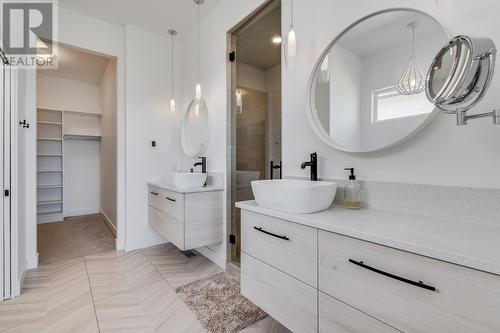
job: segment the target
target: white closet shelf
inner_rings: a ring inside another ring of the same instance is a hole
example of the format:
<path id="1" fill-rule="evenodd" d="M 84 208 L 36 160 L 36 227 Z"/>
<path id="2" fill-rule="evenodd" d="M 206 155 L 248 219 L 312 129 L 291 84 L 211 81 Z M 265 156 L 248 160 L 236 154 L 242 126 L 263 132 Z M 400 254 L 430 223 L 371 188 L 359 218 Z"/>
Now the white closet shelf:
<path id="1" fill-rule="evenodd" d="M 50 138 L 38 137 L 37 140 L 46 141 L 61 141 L 64 139 L 60 138 Z"/>
<path id="2" fill-rule="evenodd" d="M 38 124 L 54 125 L 58 125 L 62 126 L 62 122 L 58 122 L 46 121 L 37 121 Z"/>
<path id="3" fill-rule="evenodd" d="M 61 204 L 62 204 L 62 200 L 45 200 L 41 201 L 37 201 L 37 205 L 39 206 L 44 205 Z"/>
<path id="4" fill-rule="evenodd" d="M 64 110 L 64 112 L 69 113 L 75 115 L 85 116 L 94 117 L 101 117 L 102 115 L 101 113 L 89 112 L 78 111 L 70 110 Z"/>
<path id="5" fill-rule="evenodd" d="M 62 154 L 56 154 L 49 153 L 45 154 L 37 154 L 38 157 L 62 157 Z"/>
<path id="6" fill-rule="evenodd" d="M 39 173 L 56 173 L 63 172 L 63 170 L 61 169 L 48 169 L 42 170 L 44 169 L 40 170 L 40 169 L 36 171 Z"/>
<path id="7" fill-rule="evenodd" d="M 61 214 L 63 213 L 61 209 L 57 209 L 55 210 L 46 211 L 42 212 L 38 212 L 38 214 L 36 215 L 40 216 L 56 214 Z"/>
<path id="8" fill-rule="evenodd" d="M 64 186 L 61 184 L 56 184 L 52 185 L 39 185 L 38 184 L 37 189 L 48 189 L 61 188 Z"/>

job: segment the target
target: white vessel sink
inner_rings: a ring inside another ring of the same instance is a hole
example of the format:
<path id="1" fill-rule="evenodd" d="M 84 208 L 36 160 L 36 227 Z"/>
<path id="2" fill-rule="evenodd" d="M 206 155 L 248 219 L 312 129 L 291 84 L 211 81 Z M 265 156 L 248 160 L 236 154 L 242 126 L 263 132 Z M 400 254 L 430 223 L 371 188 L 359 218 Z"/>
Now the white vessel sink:
<path id="1" fill-rule="evenodd" d="M 311 181 L 301 180 L 283 179 L 281 180 L 264 180 L 252 182 L 252 190 L 257 204 L 263 207 L 280 211 L 292 213 L 314 213 L 328 209 L 332 205 L 337 189 L 337 184 L 332 182 L 320 181 Z"/>
<path id="2" fill-rule="evenodd" d="M 166 179 L 167 183 L 173 186 L 180 188 L 194 188 L 203 187 L 206 182 L 207 178 L 207 173 L 191 172 L 175 172 L 167 175 Z"/>

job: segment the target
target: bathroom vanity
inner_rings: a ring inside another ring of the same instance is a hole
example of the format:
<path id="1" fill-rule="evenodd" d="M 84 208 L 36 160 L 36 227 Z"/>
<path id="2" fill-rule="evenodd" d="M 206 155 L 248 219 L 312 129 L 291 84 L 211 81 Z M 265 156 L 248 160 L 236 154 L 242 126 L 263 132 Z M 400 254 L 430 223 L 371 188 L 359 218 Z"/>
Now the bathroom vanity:
<path id="1" fill-rule="evenodd" d="M 334 206 L 328 210 L 312 214 L 285 213 L 258 206 L 255 201 L 236 203 L 242 211 L 241 293 L 293 332 L 467 332 L 500 332 L 500 230 L 496 228 L 372 210 L 351 211 L 339 206 Z"/>
<path id="2" fill-rule="evenodd" d="M 223 206 L 222 202 L 223 192 L 223 188 L 219 186 L 209 185 L 202 187 L 185 189 L 174 187 L 162 182 L 148 182 L 148 223 L 152 228 L 182 251 L 185 251 L 220 242 L 223 240 Z"/>

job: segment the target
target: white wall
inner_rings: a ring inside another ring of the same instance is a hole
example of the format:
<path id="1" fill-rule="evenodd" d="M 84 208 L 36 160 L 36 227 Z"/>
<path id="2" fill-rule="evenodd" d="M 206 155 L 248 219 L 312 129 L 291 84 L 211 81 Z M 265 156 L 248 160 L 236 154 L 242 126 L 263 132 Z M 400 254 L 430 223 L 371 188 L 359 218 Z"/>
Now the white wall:
<path id="1" fill-rule="evenodd" d="M 100 101 L 101 99 L 101 94 L 99 85 L 87 82 L 69 79 L 48 75 L 37 73 L 37 106 L 40 108 L 63 110 L 67 110 L 101 114 L 101 109 Z"/>
<path id="2" fill-rule="evenodd" d="M 171 115 L 170 108 L 171 74 L 170 65 L 171 43 L 169 39 L 132 26 L 126 26 L 126 74 L 127 78 L 126 93 L 127 114 L 126 119 L 126 182 L 127 194 L 126 201 L 127 233 L 126 250 L 151 246 L 166 241 L 148 226 L 147 186 L 146 182 L 153 178 L 163 178 L 169 171 L 178 170 L 178 160 L 182 153 L 180 147 L 179 121 L 182 107 L 178 109 L 175 115 Z M 180 57 L 176 56 L 176 69 L 181 68 Z M 157 145 L 156 149 L 151 147 L 151 140 L 156 140 Z M 175 82 L 179 82 L 179 71 L 175 71 Z"/>
<path id="3" fill-rule="evenodd" d="M 101 96 L 101 109 L 102 113 L 101 120 L 101 133 L 102 137 L 101 146 L 101 164 L 100 168 L 101 174 L 100 190 L 101 196 L 101 200 L 100 204 L 101 210 L 105 217 L 114 228 L 116 234 L 117 218 L 117 124 L 117 93 L 116 70 L 116 60 L 110 60 L 101 80 L 100 88 Z"/>
<path id="4" fill-rule="evenodd" d="M 36 186 L 31 186 L 36 183 L 36 145 L 29 145 L 28 142 L 36 142 L 36 100 L 35 71 L 18 70 L 18 120 L 26 119 L 31 124 L 29 129 L 18 129 L 18 217 L 18 258 L 19 280 L 22 276 L 23 272 L 27 269 L 36 267 L 37 263 L 36 248 Z"/>
<path id="5" fill-rule="evenodd" d="M 237 86 L 261 91 L 267 91 L 267 85 L 266 72 L 263 70 L 247 64 L 239 62 L 237 65 Z"/>
<path id="6" fill-rule="evenodd" d="M 322 51 L 343 29 L 356 20 L 372 12 L 392 7 L 414 7 L 430 14 L 440 20 L 450 35 L 465 34 L 491 37 L 500 46 L 500 25 L 496 14 L 500 9 L 500 3 L 492 0 L 480 0 L 472 3 L 464 0 L 441 2 L 444 7 L 436 8 L 436 0 L 417 1 L 387 0 L 376 1 L 362 0 L 351 6 L 340 0 L 319 0 L 315 1 L 294 1 L 294 22 L 298 43 L 298 55 L 295 69 L 283 71 L 283 146 L 284 172 L 286 176 L 298 176 L 307 177 L 307 171 L 300 170 L 300 165 L 313 150 L 319 153 L 319 177 L 345 178 L 344 167 L 354 166 L 363 180 L 495 188 L 499 188 L 498 166 L 500 162 L 500 131 L 498 126 L 492 126 L 490 119 L 478 120 L 465 127 L 457 127 L 453 116 L 441 114 L 424 130 L 414 138 L 394 148 L 382 152 L 366 154 L 349 154 L 334 150 L 317 138 L 310 127 L 305 114 L 307 83 L 311 72 Z M 488 96 L 474 112 L 486 111 L 500 104 L 500 95 L 494 93 L 500 88 L 500 72 L 496 71 Z M 284 1 L 283 12 L 282 30 L 286 31 L 289 24 L 290 2 Z"/>
<path id="7" fill-rule="evenodd" d="M 247 0 L 243 1 L 221 0 L 202 21 L 200 31 L 201 52 L 200 67 L 200 79 L 203 90 L 203 94 L 208 106 L 212 127 L 212 135 L 210 145 L 206 153 L 209 171 L 226 172 L 226 147 L 227 73 L 226 69 L 227 59 L 227 32 L 264 2 L 263 0 Z M 195 30 L 183 36 L 182 46 L 183 100 L 182 104 L 185 109 L 193 97 L 196 80 L 196 57 Z M 220 265 L 225 266 L 227 257 L 226 248 L 226 240 L 222 244 L 199 250 L 205 255 Z M 183 158 L 181 162 L 184 167 L 189 167 L 195 160 Z M 226 231 L 226 196 L 224 196 L 224 231 Z M 224 240 L 228 239 L 225 233 Z"/>
<path id="8" fill-rule="evenodd" d="M 91 214 L 96 214 L 100 212 L 100 141 L 91 140 L 64 140 L 64 147 L 64 216 L 67 217 Z"/>
<path id="9" fill-rule="evenodd" d="M 361 138 L 360 132 L 361 124 L 361 89 L 363 81 L 363 63 L 361 58 L 349 50 L 340 46 L 335 48 L 328 58 L 331 70 L 330 91 L 330 122 L 329 127 L 331 136 L 335 137 L 335 141 L 340 145 L 354 150 L 359 149 Z"/>

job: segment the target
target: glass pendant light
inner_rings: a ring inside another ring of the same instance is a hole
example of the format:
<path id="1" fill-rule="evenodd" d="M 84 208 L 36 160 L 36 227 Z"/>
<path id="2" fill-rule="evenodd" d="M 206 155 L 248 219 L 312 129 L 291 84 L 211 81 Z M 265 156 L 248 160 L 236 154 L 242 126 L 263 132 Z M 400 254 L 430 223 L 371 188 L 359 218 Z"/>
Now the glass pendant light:
<path id="1" fill-rule="evenodd" d="M 195 87 L 195 99 L 198 105 L 201 100 L 202 98 L 202 91 L 200 81 L 200 7 L 204 2 L 204 0 L 193 0 L 197 6 L 197 83 Z"/>
<path id="2" fill-rule="evenodd" d="M 415 34 L 416 22 L 410 22 L 407 27 L 412 30 L 412 39 L 411 52 L 408 64 L 406 66 L 403 73 L 398 81 L 396 82 L 395 87 L 398 92 L 403 95 L 412 95 L 421 93 L 425 90 L 426 80 L 426 76 L 424 72 L 420 69 L 417 63 L 415 55 Z"/>
<path id="3" fill-rule="evenodd" d="M 320 83 L 327 83 L 330 81 L 329 68 L 329 55 L 327 54 L 324 59 L 320 67 L 319 77 L 318 79 Z"/>
<path id="4" fill-rule="evenodd" d="M 286 58 L 285 56 L 287 67 L 289 68 L 293 68 L 295 64 L 297 45 L 295 31 L 293 23 L 293 0 L 290 0 L 290 14 L 291 12 L 290 19 L 290 25 L 288 33 L 286 48 Z"/>
<path id="5" fill-rule="evenodd" d="M 173 115 L 175 112 L 175 108 L 174 87 L 174 36 L 177 35 L 177 31 L 169 28 L 168 32 L 171 36 L 171 91 L 170 110 Z"/>
<path id="6" fill-rule="evenodd" d="M 242 94 L 240 89 L 237 89 L 236 92 L 236 102 L 237 112 L 241 114 L 242 113 L 243 113 L 242 107 L 243 105 L 242 98 Z"/>

